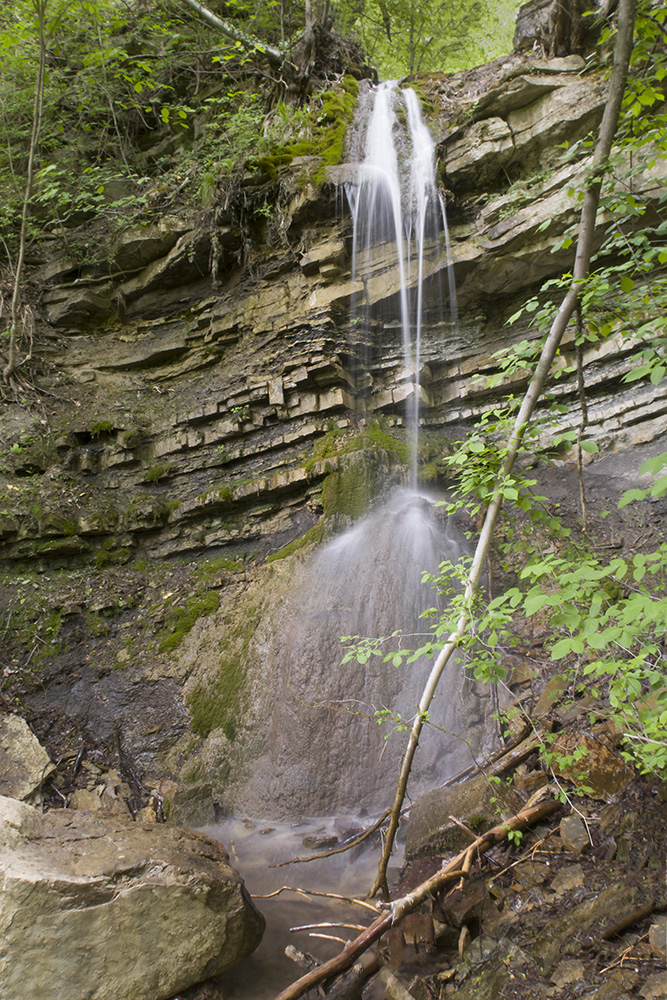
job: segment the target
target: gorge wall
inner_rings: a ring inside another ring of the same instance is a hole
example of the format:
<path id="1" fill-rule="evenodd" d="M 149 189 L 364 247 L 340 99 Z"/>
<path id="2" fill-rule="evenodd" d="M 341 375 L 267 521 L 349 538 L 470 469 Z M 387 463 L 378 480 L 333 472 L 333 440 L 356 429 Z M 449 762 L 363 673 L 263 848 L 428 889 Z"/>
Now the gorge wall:
<path id="1" fill-rule="evenodd" d="M 397 296 L 390 248 L 380 250 L 363 280 L 351 277 L 351 224 L 339 190 L 351 167 L 331 168 L 325 183 L 315 183 L 320 159 L 304 156 L 270 175 L 248 174 L 245 219 L 219 208 L 205 215 L 190 208 L 124 233 L 109 261 L 83 269 L 58 256 L 36 263 L 32 276 L 43 310 L 35 346 L 43 404 L 39 407 L 18 400 L 4 409 L 0 555 L 5 575 L 5 616 L 17 631 L 3 671 L 3 691 L 61 739 L 97 739 L 119 747 L 147 775 L 170 773 L 189 782 L 212 780 L 217 801 L 230 808 L 265 743 L 262 722 L 270 708 L 271 643 L 303 565 L 299 550 L 330 536 L 366 511 L 375 494 L 405 479 L 404 404 L 411 387 L 404 380 L 400 330 L 385 325 L 374 347 L 350 317 L 351 298 L 361 296 L 377 307 Z M 489 390 L 487 380 L 500 369 L 495 353 L 537 333 L 523 319 L 509 328 L 506 321 L 545 280 L 568 270 L 573 256 L 562 237 L 577 220 L 586 149 L 566 162 L 560 145 L 585 139 L 601 118 L 605 95 L 604 68 L 577 56 L 544 60 L 517 55 L 463 75 L 424 78 L 418 83 L 438 145 L 440 178 L 446 190 L 459 323 L 442 318 L 440 292 L 448 263 L 436 247 L 428 256 L 422 373 L 422 475 L 435 492 L 447 488 L 437 457 L 503 394 L 522 391 L 521 377 Z M 590 394 L 587 436 L 601 448 L 597 468 L 607 487 L 616 472 L 623 480 L 626 451 L 656 446 L 663 432 L 667 398 L 665 385 L 623 383 L 634 345 L 618 335 L 585 352 L 582 371 Z M 552 388 L 564 408 L 560 428 L 579 426 L 576 377 L 566 373 Z M 252 212 L 253 193 L 262 188 L 274 205 L 271 217 Z M 658 199 L 661 167 L 635 181 Z M 562 368 L 571 363 L 572 335 L 563 348 Z M 470 724 L 484 711 L 477 702 L 470 709 Z"/>

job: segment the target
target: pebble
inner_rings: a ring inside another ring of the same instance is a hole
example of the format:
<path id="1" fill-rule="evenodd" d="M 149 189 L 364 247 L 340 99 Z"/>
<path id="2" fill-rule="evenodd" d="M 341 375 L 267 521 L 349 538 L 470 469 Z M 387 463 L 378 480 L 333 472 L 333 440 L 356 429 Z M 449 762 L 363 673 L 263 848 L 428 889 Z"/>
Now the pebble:
<path id="1" fill-rule="evenodd" d="M 584 885 L 584 873 L 581 865 L 577 864 L 566 867 L 558 873 L 551 883 L 550 887 L 558 896 L 570 890 Z"/>
<path id="2" fill-rule="evenodd" d="M 644 1000 L 656 1000 L 667 996 L 667 972 L 663 972 L 649 977 L 640 993 Z"/>
<path id="3" fill-rule="evenodd" d="M 581 981 L 584 977 L 585 973 L 585 969 L 583 961 L 575 959 L 562 961 L 556 968 L 551 976 L 551 980 L 557 987 L 561 988 L 570 983 Z"/>
<path id="4" fill-rule="evenodd" d="M 655 921 L 649 929 L 649 941 L 653 954 L 662 959 L 663 961 L 667 959 L 667 915 L 660 915 Z"/>

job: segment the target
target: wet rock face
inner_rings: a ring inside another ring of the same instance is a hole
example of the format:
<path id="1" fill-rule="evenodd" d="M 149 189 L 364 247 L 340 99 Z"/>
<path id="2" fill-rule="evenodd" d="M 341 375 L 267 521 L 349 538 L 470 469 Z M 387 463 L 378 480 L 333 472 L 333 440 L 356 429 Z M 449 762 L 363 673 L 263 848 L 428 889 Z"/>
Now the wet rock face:
<path id="1" fill-rule="evenodd" d="M 55 810 L 44 815 L 18 801 L 2 797 L 0 801 L 0 866 L 4 886 L 0 901 L 0 997 L 4 1000 L 38 1000 L 55 994 L 78 1000 L 162 1000 L 237 963 L 258 945 L 265 922 L 246 895 L 240 876 L 229 866 L 227 854 L 219 845 L 191 831 L 163 825 L 134 823 L 117 817 L 103 818 L 97 813 Z"/>

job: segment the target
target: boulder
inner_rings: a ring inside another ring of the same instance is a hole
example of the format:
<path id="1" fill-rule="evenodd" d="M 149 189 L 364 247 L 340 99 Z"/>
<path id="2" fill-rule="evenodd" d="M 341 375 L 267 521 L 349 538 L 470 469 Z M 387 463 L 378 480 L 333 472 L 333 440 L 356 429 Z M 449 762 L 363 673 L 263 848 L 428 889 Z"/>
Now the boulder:
<path id="1" fill-rule="evenodd" d="M 237 963 L 258 946 L 265 921 L 247 896 L 241 877 L 231 866 L 222 846 L 196 833 L 164 824 L 136 823 L 119 816 L 105 818 L 96 813 L 56 810 L 44 814 L 11 798 L 0 797 L 0 870 L 3 888 L 0 898 L 0 1000 L 40 1000 L 51 995 L 74 1000 L 162 1000 Z"/>
<path id="2" fill-rule="evenodd" d="M 114 264 L 120 270 L 129 271 L 145 267 L 155 260 L 168 254 L 179 239 L 190 227 L 179 219 L 167 217 L 158 223 L 132 227 L 122 233 L 115 247 Z"/>
<path id="3" fill-rule="evenodd" d="M 542 50 L 549 56 L 566 56 L 570 53 L 588 52 L 593 46 L 608 12 L 612 5 L 609 0 L 537 0 L 530 0 L 521 6 L 517 15 L 513 45 L 515 52 L 531 50 Z M 596 11 L 597 17 L 590 17 L 590 11 Z"/>
<path id="4" fill-rule="evenodd" d="M 167 820 L 175 824 L 194 828 L 206 826 L 215 823 L 215 812 L 211 784 L 207 782 L 196 782 L 189 785 L 182 785 L 170 779 L 164 779 L 157 785 L 157 792 L 162 798 L 164 815 Z"/>
<path id="5" fill-rule="evenodd" d="M 0 795 L 23 800 L 28 799 L 37 792 L 55 768 L 49 756 L 23 719 L 15 715 L 7 714 L 0 716 Z"/>

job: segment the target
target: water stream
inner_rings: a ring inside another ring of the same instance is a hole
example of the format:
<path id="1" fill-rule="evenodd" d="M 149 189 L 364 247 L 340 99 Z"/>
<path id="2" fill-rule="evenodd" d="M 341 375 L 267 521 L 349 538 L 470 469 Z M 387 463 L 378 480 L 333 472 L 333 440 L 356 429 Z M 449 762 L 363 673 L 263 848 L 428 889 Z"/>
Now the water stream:
<path id="1" fill-rule="evenodd" d="M 303 569 L 300 582 L 281 607 L 262 647 L 262 684 L 271 692 L 269 717 L 262 721 L 263 749 L 255 758 L 237 804 L 245 816 L 271 816 L 271 821 L 233 820 L 213 833 L 225 842 L 253 892 L 262 892 L 283 884 L 333 887 L 339 892 L 363 893 L 370 885 L 377 854 L 366 852 L 298 869 L 267 870 L 267 863 L 297 855 L 307 822 L 328 831 L 352 811 L 365 826 L 392 801 L 398 769 L 406 741 L 405 724 L 411 722 L 432 663 L 430 656 L 397 666 L 383 658 L 394 649 L 423 645 L 429 625 L 419 618 L 424 609 L 438 605 L 439 598 L 421 574 L 435 574 L 442 560 L 456 561 L 467 547 L 460 532 L 418 487 L 418 464 L 425 273 L 442 273 L 448 242 L 444 206 L 436 184 L 433 141 L 424 123 L 416 95 L 391 83 L 378 86 L 369 96 L 371 108 L 361 130 L 363 150 L 357 181 L 346 188 L 353 219 L 353 275 L 366 289 L 355 304 L 356 322 L 367 326 L 369 351 L 382 352 L 382 330 L 400 327 L 403 347 L 404 418 L 409 445 L 410 487 L 395 490 L 367 516 L 322 548 Z M 483 715 L 474 691 L 465 696 L 462 664 L 453 661 L 443 677 L 420 743 L 410 783 L 411 797 L 437 784 L 471 760 L 468 739 Z M 289 937 L 283 928 L 276 943 L 275 923 L 313 923 L 322 912 L 317 904 L 294 897 L 260 905 L 274 925 L 260 951 L 229 978 L 227 995 L 262 1000 L 275 994 L 278 978 L 285 983 L 299 974 L 281 954 Z M 341 636 L 377 637 L 382 655 L 341 664 Z M 323 957 L 340 946 L 320 942 L 301 946 Z M 455 320 L 455 294 L 450 274 L 450 316 Z M 375 302 L 382 301 L 384 312 L 379 316 Z"/>
<path id="2" fill-rule="evenodd" d="M 458 319 L 444 198 L 436 181 L 434 141 L 423 119 L 419 100 L 413 89 L 399 90 L 394 81 L 379 85 L 372 93 L 370 109 L 359 140 L 362 156 L 356 181 L 345 185 L 353 221 L 352 278 L 364 281 L 365 293 L 353 303 L 353 324 L 362 320 L 380 341 L 376 347 L 381 351 L 382 327 L 400 323 L 403 349 L 403 380 L 411 386 L 406 396 L 405 423 L 408 430 L 411 482 L 414 489 L 417 485 L 418 445 L 421 400 L 422 342 L 426 256 L 434 256 L 440 269 L 444 255 L 447 262 L 450 317 L 454 327 Z M 394 275 L 388 278 L 385 264 L 382 294 L 394 288 L 398 307 L 396 317 L 389 313 L 379 317 L 374 307 L 376 276 L 382 253 L 388 254 Z"/>

